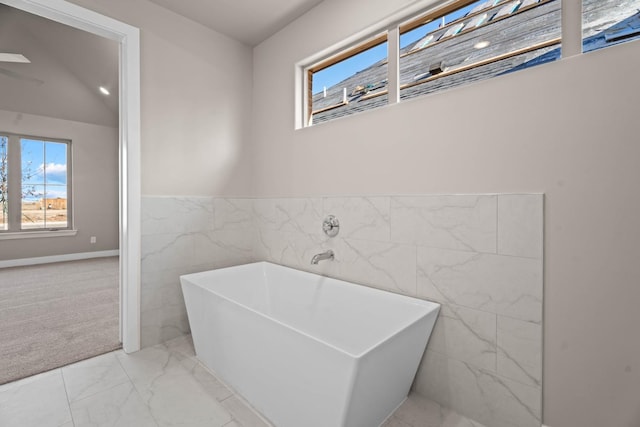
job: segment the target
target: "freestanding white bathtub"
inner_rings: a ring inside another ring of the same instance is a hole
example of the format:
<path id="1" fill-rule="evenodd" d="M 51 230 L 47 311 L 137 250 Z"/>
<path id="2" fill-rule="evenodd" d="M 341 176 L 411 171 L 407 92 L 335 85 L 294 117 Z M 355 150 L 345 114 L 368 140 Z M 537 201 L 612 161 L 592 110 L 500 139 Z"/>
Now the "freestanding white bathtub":
<path id="1" fill-rule="evenodd" d="M 438 304 L 361 286 L 264 262 L 180 276 L 197 357 L 250 403 L 277 427 L 378 427 L 406 398 L 438 313 Z"/>

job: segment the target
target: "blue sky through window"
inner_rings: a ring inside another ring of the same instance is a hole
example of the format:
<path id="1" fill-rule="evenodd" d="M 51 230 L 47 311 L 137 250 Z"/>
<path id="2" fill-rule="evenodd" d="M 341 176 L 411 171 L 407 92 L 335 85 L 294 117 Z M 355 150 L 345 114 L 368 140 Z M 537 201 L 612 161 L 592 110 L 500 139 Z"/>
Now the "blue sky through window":
<path id="1" fill-rule="evenodd" d="M 321 93 L 325 87 L 329 88 L 363 70 L 379 61 L 387 58 L 387 43 L 385 42 L 315 73 L 313 76 L 313 81 L 312 94 Z M 400 40 L 400 49 L 404 48 L 424 37 L 426 34 L 438 28 L 442 24 L 442 19 L 438 19 L 433 21 L 401 35 Z M 488 2 L 485 0 L 480 0 L 467 6 L 452 12 L 444 17 L 445 23 L 449 23 L 464 16 L 477 5 Z"/>
<path id="2" fill-rule="evenodd" d="M 23 192 L 25 201 L 33 201 L 38 200 L 46 196 L 46 198 L 67 198 L 67 144 L 47 141 L 28 139 L 21 139 L 22 174 Z"/>
<path id="3" fill-rule="evenodd" d="M 365 69 L 379 61 L 387 58 L 387 43 L 385 42 L 367 50 L 317 72 L 313 76 L 313 94 L 322 92 L 325 87 L 328 89 L 332 86 L 357 73 L 357 72 Z"/>

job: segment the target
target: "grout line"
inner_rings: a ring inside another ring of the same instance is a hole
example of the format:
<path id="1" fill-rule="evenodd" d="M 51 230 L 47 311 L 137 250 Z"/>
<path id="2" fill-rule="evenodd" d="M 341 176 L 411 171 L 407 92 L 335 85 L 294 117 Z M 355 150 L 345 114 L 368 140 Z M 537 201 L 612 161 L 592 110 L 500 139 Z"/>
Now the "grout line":
<path id="1" fill-rule="evenodd" d="M 112 385 L 102 390 L 94 392 L 76 400 L 74 402 L 70 402 L 70 399 L 68 398 L 69 404 L 81 401 L 85 399 L 89 398 L 101 393 L 112 389 L 128 382 L 132 383 L 128 375 L 124 369 L 120 364 L 115 353 L 121 349 L 117 349 L 110 352 L 97 355 L 88 359 L 81 360 L 65 366 L 60 368 L 64 379 L 64 369 L 81 363 L 93 359 L 111 354 L 115 358 L 117 363 L 121 368 L 127 377 L 127 379 Z M 65 391 L 66 389 L 66 381 L 65 383 Z M 67 392 L 67 398 L 68 394 Z"/>
<path id="2" fill-rule="evenodd" d="M 525 387 L 542 391 L 542 387 L 543 383 L 536 385 L 532 385 L 510 377 L 501 373 L 496 372 L 484 367 L 477 366 L 475 363 L 464 360 L 460 358 L 455 357 L 446 353 L 442 351 L 430 349 L 428 346 L 425 350 L 435 354 L 445 359 L 450 359 L 457 362 L 464 364 L 468 369 L 472 368 L 479 371 L 484 374 L 490 375 L 498 378 L 499 379 L 505 379 L 513 382 Z"/>
<path id="3" fill-rule="evenodd" d="M 230 392 L 233 393 L 223 399 L 218 401 L 221 403 L 224 402 L 234 397 L 235 397 L 235 393 L 234 392 Z"/>
<path id="4" fill-rule="evenodd" d="M 243 406 L 250 412 L 252 413 L 259 419 L 265 423 L 266 427 L 275 427 L 256 409 L 241 395 L 225 382 L 218 377 L 215 372 L 202 363 L 199 364 L 204 368 L 204 370 L 214 378 L 228 390 L 231 392 L 231 395 L 217 402 L 222 403 L 234 398 Z M 232 410 L 223 405 L 224 409 L 231 415 L 232 419 L 228 422 L 235 421 L 241 425 L 242 423 L 239 422 L 236 417 Z"/>
<path id="5" fill-rule="evenodd" d="M 498 368 L 498 363 L 500 347 L 498 339 L 498 334 L 499 336 L 498 330 L 498 326 L 499 316 L 500 315 L 496 314 L 495 319 L 495 355 L 496 353 L 495 364 L 494 369 L 496 373 L 499 373 Z"/>
<path id="6" fill-rule="evenodd" d="M 118 357 L 116 353 L 119 351 L 126 355 L 126 354 L 123 349 L 121 349 L 113 352 L 114 356 L 115 357 L 118 364 L 121 368 L 127 377 L 128 379 L 136 389 L 137 391 L 137 387 L 135 387 L 135 384 L 132 379 L 128 372 L 124 366 L 121 362 L 119 357 Z"/>
<path id="7" fill-rule="evenodd" d="M 104 392 L 109 391 L 115 388 L 123 385 L 130 381 L 128 380 L 126 381 L 112 385 L 104 389 L 88 395 L 74 401 L 75 402 L 70 402 L 70 404 L 80 402 L 87 399 L 95 397 L 95 396 Z M 133 386 L 132 382 L 131 385 Z"/>
<path id="8" fill-rule="evenodd" d="M 420 298 L 419 294 L 418 283 L 418 247 L 414 245 L 414 261 L 415 259 L 414 270 L 415 274 L 414 277 L 414 295 L 412 295 L 416 298 Z"/>
<path id="9" fill-rule="evenodd" d="M 144 399 L 137 386 L 133 381 L 131 377 L 125 367 L 115 353 L 120 350 L 126 357 L 127 354 L 121 349 L 114 352 L 114 356 L 121 368 L 125 373 L 133 389 L 133 393 L 134 391 L 148 410 L 149 414 L 156 425 L 156 426 L 160 426 L 160 424 L 156 418 L 148 402 Z"/>
<path id="10" fill-rule="evenodd" d="M 497 195 L 496 198 L 496 252 L 495 250 L 496 255 L 500 255 L 499 240 L 499 219 L 500 195 Z"/>
<path id="11" fill-rule="evenodd" d="M 62 369 L 63 368 L 58 368 L 59 371 L 62 379 L 68 406 L 69 414 L 71 418 L 72 425 L 75 427 L 75 422 L 72 409 L 71 407 L 71 403 L 69 399 L 69 396 L 66 383 Z"/>

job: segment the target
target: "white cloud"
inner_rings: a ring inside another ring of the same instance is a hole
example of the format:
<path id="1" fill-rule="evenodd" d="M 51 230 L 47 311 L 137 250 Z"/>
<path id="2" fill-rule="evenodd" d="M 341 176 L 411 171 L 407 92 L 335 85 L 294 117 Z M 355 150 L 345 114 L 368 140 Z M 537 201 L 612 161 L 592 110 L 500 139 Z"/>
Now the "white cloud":
<path id="1" fill-rule="evenodd" d="M 59 164 L 55 163 L 51 162 L 53 163 L 48 163 L 46 166 L 46 173 L 49 174 L 66 174 L 67 169 L 67 165 L 65 164 Z M 44 164 L 40 164 L 39 170 L 41 170 L 44 168 Z"/>

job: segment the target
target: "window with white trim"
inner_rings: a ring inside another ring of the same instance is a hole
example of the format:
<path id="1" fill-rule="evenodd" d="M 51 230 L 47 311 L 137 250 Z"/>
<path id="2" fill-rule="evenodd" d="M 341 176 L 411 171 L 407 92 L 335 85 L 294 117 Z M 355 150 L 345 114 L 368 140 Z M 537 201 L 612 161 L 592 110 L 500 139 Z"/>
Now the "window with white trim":
<path id="1" fill-rule="evenodd" d="M 380 106 L 455 87 L 464 84 L 508 73 L 555 60 L 560 58 L 561 26 L 561 0 L 458 0 L 447 2 L 417 15 L 408 16 L 383 34 L 348 49 L 337 52 L 327 58 L 305 68 L 307 93 L 306 122 L 308 126 Z M 354 60 L 359 66 L 349 67 L 347 61 L 374 48 L 379 48 L 379 54 L 368 64 Z M 326 69 L 339 75 L 338 81 L 323 80 L 318 77 Z M 388 63 L 399 64 L 399 73 L 389 73 Z M 387 44 L 387 40 L 397 40 L 396 44 Z M 344 68 L 341 75 L 337 71 L 340 67 Z"/>
<path id="2" fill-rule="evenodd" d="M 71 207 L 71 142 L 67 140 L 34 137 L 5 133 L 0 133 L 0 207 L 2 211 L 0 227 L 0 232 L 18 232 L 67 230 L 72 228 Z"/>

